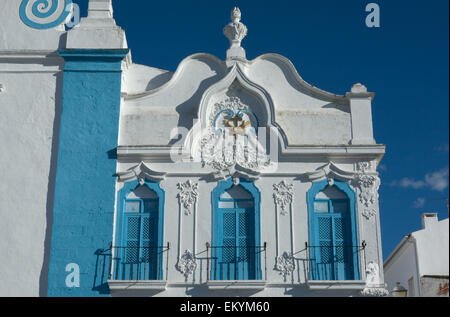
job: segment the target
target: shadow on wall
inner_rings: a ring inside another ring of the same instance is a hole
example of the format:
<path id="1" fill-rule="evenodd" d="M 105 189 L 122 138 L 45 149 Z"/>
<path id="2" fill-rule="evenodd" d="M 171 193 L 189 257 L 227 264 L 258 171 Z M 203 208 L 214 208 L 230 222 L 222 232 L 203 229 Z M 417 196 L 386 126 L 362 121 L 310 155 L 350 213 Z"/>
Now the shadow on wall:
<path id="1" fill-rule="evenodd" d="M 53 130 L 51 150 L 50 169 L 49 174 L 46 209 L 46 221 L 47 225 L 45 233 L 44 248 L 44 257 L 39 280 L 39 297 L 47 297 L 48 277 L 50 258 L 51 243 L 53 220 L 53 216 L 54 200 L 58 153 L 59 142 L 60 124 L 62 109 L 62 95 L 63 75 L 62 70 L 54 75 L 56 79 L 55 106 L 55 115 L 53 125 Z"/>
<path id="2" fill-rule="evenodd" d="M 97 292 L 102 295 L 110 295 L 110 290 L 108 285 L 108 281 L 110 274 L 111 270 L 112 256 L 112 252 L 111 247 L 107 249 L 99 249 L 95 252 L 96 260 L 95 269 L 95 273 L 93 283 L 92 290 Z"/>

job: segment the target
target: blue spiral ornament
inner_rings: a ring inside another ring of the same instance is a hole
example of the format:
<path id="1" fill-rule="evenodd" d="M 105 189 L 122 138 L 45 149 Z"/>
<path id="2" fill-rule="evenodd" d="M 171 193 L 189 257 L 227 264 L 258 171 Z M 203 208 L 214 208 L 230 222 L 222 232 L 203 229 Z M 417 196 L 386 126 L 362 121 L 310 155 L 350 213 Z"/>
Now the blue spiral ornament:
<path id="1" fill-rule="evenodd" d="M 37 29 L 48 29 L 53 28 L 64 23 L 70 14 L 72 9 L 72 0 L 22 0 L 20 7 L 20 19 L 28 26 Z"/>

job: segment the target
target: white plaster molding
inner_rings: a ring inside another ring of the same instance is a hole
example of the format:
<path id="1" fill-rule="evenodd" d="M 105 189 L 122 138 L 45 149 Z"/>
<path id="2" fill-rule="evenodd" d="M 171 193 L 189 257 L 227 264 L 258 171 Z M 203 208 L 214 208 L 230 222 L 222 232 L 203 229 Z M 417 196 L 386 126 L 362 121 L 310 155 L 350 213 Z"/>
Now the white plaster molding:
<path id="1" fill-rule="evenodd" d="M 352 171 L 347 171 L 340 168 L 334 163 L 330 162 L 313 172 L 305 173 L 304 174 L 310 181 L 315 182 L 327 179 L 332 181 L 333 177 L 344 181 L 350 181 L 354 179 L 356 173 Z"/>
<path id="2" fill-rule="evenodd" d="M 216 290 L 220 291 L 225 290 L 261 290 L 265 289 L 266 285 L 266 281 L 252 280 L 235 280 L 231 281 L 225 280 L 208 280 L 207 285 L 209 290 Z"/>
<path id="3" fill-rule="evenodd" d="M 380 283 L 380 279 L 379 268 L 378 264 L 372 261 L 368 263 L 366 271 L 366 287 L 362 290 L 361 295 L 365 296 L 376 297 L 382 297 L 390 295 L 385 286 Z"/>
<path id="4" fill-rule="evenodd" d="M 178 262 L 176 267 L 178 271 L 184 275 L 187 278 L 194 273 L 197 267 L 197 263 L 195 257 L 195 256 L 190 250 L 186 250 L 182 256 L 178 259 Z"/>
<path id="5" fill-rule="evenodd" d="M 369 297 L 385 297 L 389 295 L 389 291 L 384 287 L 366 287 L 368 288 L 365 288 L 361 291 L 361 295 Z"/>
<path id="6" fill-rule="evenodd" d="M 241 65 L 251 68 L 253 65 L 262 60 L 267 60 L 272 62 L 280 68 L 286 75 L 287 79 L 291 82 L 296 83 L 296 88 L 307 93 L 309 95 L 318 99 L 339 105 L 349 105 L 349 101 L 346 96 L 330 93 L 320 89 L 306 82 L 299 74 L 295 67 L 289 59 L 281 55 L 273 53 L 269 53 L 261 55 L 250 61 L 239 61 L 233 65 L 232 69 L 236 66 Z M 148 91 L 138 94 L 131 94 L 125 97 L 128 99 L 142 98 L 146 96 L 154 94 L 159 91 L 171 87 L 183 77 L 185 72 L 186 66 L 190 61 L 198 59 L 206 59 L 212 62 L 217 66 L 221 67 L 225 72 L 228 68 L 226 62 L 213 55 L 206 53 L 196 53 L 185 58 L 178 66 L 171 80 L 162 86 L 154 90 Z"/>
<path id="7" fill-rule="evenodd" d="M 0 93 L 2 93 L 6 91 L 6 88 L 4 84 L 0 84 Z"/>
<path id="8" fill-rule="evenodd" d="M 385 145 L 375 145 L 373 146 L 306 146 L 302 147 L 298 146 L 287 146 L 287 148 L 282 150 L 280 157 L 293 162 L 300 161 L 300 158 L 304 159 L 305 158 L 327 159 L 331 160 L 344 158 L 351 159 L 381 160 L 385 153 Z M 125 159 L 134 159 L 138 160 L 149 159 L 158 159 L 158 161 L 167 162 L 172 162 L 171 154 L 172 152 L 181 153 L 185 152 L 189 145 L 182 147 L 172 146 L 174 147 L 148 146 L 129 146 L 123 145 L 118 147 L 118 157 Z M 264 174 L 277 175 L 277 173 L 266 173 Z M 288 174 L 293 176 L 293 173 Z"/>
<path id="9" fill-rule="evenodd" d="M 147 281 L 139 280 L 141 281 L 129 280 L 130 281 L 124 280 L 108 280 L 109 287 L 112 292 L 119 291 L 140 291 L 138 290 L 146 291 L 144 290 L 155 291 L 159 290 L 161 291 L 166 290 L 167 285 L 167 281 Z"/>
<path id="10" fill-rule="evenodd" d="M 217 68 L 225 74 L 228 72 L 228 68 L 225 62 L 213 55 L 208 53 L 197 53 L 192 55 L 188 56 L 181 61 L 176 70 L 173 74 L 170 80 L 164 84 L 152 90 L 146 91 L 140 93 L 128 94 L 123 98 L 126 100 L 130 100 L 145 99 L 150 97 L 156 95 L 166 89 L 169 89 L 175 85 L 182 80 L 186 73 L 186 69 L 190 62 L 194 61 L 201 60 L 208 64 L 213 64 L 213 68 Z"/>
<path id="11" fill-rule="evenodd" d="M 273 62 L 279 67 L 284 70 L 288 70 L 285 73 L 289 80 L 299 85 L 295 88 L 305 92 L 313 97 L 339 105 L 349 105 L 349 102 L 346 96 L 331 93 L 320 89 L 306 82 L 299 74 L 296 68 L 292 62 L 287 58 L 281 55 L 274 53 L 267 53 L 257 57 L 253 60 L 248 62 L 249 64 L 253 64 L 261 60 L 268 60 Z"/>
<path id="12" fill-rule="evenodd" d="M 282 255 L 277 257 L 276 260 L 276 269 L 281 272 L 279 273 L 285 277 L 288 275 L 292 274 L 292 273 L 295 269 L 295 260 L 293 256 L 287 252 L 284 252 Z"/>
<path id="13" fill-rule="evenodd" d="M 228 89 L 234 84 L 238 84 L 243 89 L 247 91 L 255 97 L 260 105 L 260 112 L 264 114 L 264 122 L 260 122 L 260 127 L 271 128 L 276 130 L 279 140 L 282 144 L 282 148 L 285 148 L 287 144 L 287 137 L 275 119 L 275 108 L 272 97 L 270 95 L 265 89 L 248 78 L 242 69 L 240 63 L 237 63 L 231 67 L 226 76 L 208 88 L 203 95 L 198 110 L 197 117 L 200 119 L 189 132 L 184 143 L 184 148 L 191 149 L 190 154 L 195 158 L 195 151 L 197 150 L 194 145 L 192 148 L 189 146 L 198 144 L 195 139 L 200 137 L 196 131 L 201 131 L 205 127 L 212 127 L 209 125 L 210 117 L 208 114 L 212 103 L 210 102 L 216 94 Z"/>
<path id="14" fill-rule="evenodd" d="M 362 291 L 365 286 L 365 281 L 341 280 L 343 281 L 312 280 L 308 280 L 307 283 L 308 288 L 313 291 L 325 291 L 338 290 L 351 291 L 353 290 L 358 291 Z"/>
<path id="15" fill-rule="evenodd" d="M 249 106 L 245 105 L 238 97 L 230 97 L 220 102 L 215 103 L 207 118 L 206 122 L 208 126 L 204 132 L 199 142 L 201 147 L 201 159 L 203 166 L 208 166 L 214 169 L 216 174 L 229 174 L 234 169 L 236 165 L 241 166 L 244 170 L 257 171 L 269 166 L 271 162 L 265 152 L 265 147 L 259 143 L 256 132 L 257 126 L 252 126 L 252 122 L 253 116 L 250 112 Z M 237 132 L 225 126 L 222 121 L 229 116 L 238 116 L 239 113 L 243 117 L 242 122 L 246 124 L 245 128 L 241 128 L 240 133 L 233 136 L 229 135 L 229 132 Z"/>
<path id="16" fill-rule="evenodd" d="M 190 180 L 189 180 L 184 183 L 178 183 L 177 186 L 180 191 L 178 195 L 179 201 L 180 201 L 180 205 L 183 207 L 185 215 L 191 215 L 191 210 L 194 206 L 194 209 L 198 198 L 198 183 L 195 183 Z"/>
<path id="17" fill-rule="evenodd" d="M 380 284 L 380 279 L 379 268 L 378 264 L 372 261 L 368 263 L 366 271 L 366 282 L 368 286 L 376 286 Z"/>
<path id="18" fill-rule="evenodd" d="M 370 162 L 358 162 L 358 168 L 357 181 L 360 191 L 358 196 L 361 203 L 363 207 L 362 214 L 365 218 L 369 220 L 376 215 L 376 211 L 375 204 L 378 199 L 378 191 L 381 183 L 379 178 L 376 172 L 371 172 L 372 166 Z"/>
<path id="19" fill-rule="evenodd" d="M 150 168 L 143 162 L 135 167 L 128 170 L 129 171 L 121 172 L 117 173 L 116 175 L 121 182 L 125 182 L 130 181 L 134 179 L 138 179 L 142 183 L 143 180 L 148 179 L 152 181 L 159 182 L 165 179 L 167 173 L 163 172 L 159 172 L 155 171 Z"/>
<path id="20" fill-rule="evenodd" d="M 293 197 L 294 193 L 293 188 L 293 184 L 289 184 L 284 180 L 278 184 L 274 184 L 273 187 L 275 191 L 273 195 L 273 196 L 275 200 L 275 204 L 281 208 L 280 213 L 283 215 L 287 215 L 289 211 L 289 207 L 290 207 L 293 201 Z"/>

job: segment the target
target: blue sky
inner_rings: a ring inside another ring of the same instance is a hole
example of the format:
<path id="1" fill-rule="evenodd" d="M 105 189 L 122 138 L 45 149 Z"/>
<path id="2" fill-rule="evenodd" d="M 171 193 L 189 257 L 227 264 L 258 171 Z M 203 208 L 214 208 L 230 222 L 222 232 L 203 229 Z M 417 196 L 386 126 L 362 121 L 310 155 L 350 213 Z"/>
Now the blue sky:
<path id="1" fill-rule="evenodd" d="M 329 0 L 304 1 L 300 0 L 216 1 L 173 1 L 113 0 L 117 24 L 126 30 L 134 62 L 173 71 L 186 56 L 199 52 L 208 52 L 224 60 L 229 41 L 222 35 L 222 29 L 229 21 L 230 11 L 235 5 L 239 6 L 243 15 L 242 20 L 250 30 L 242 45 L 246 50 L 248 60 L 269 52 L 279 53 L 292 61 L 303 78 L 312 85 L 336 94 L 345 94 L 355 82 L 361 82 L 377 94 L 373 103 L 374 132 L 377 142 L 388 146 L 380 169 L 382 185 L 379 191 L 383 250 L 385 259 L 403 236 L 421 228 L 420 216 L 424 212 L 438 212 L 440 220 L 448 217 L 444 201 L 432 201 L 433 198 L 448 197 L 449 157 L 449 0 L 391 0 L 375 1 L 347 0 L 343 1 Z M 381 28 L 367 28 L 365 6 L 372 2 L 378 3 L 381 11 Z M 87 15 L 87 0 L 73 0 L 80 6 L 82 17 Z"/>

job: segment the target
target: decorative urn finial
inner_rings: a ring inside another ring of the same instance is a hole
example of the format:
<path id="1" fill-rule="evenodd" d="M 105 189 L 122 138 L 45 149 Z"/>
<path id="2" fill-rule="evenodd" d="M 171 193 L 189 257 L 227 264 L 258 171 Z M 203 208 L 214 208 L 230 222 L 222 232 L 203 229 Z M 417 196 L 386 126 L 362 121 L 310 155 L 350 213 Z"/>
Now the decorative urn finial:
<path id="1" fill-rule="evenodd" d="M 245 58 L 245 50 L 241 46 L 242 40 L 246 37 L 248 30 L 244 24 L 240 22 L 241 18 L 241 12 L 239 8 L 235 7 L 231 13 L 231 20 L 232 22 L 227 25 L 224 29 L 224 35 L 229 39 L 230 43 L 230 48 L 227 52 L 227 58 L 238 57 Z"/>
<path id="2" fill-rule="evenodd" d="M 239 23 L 241 19 L 241 12 L 239 8 L 238 7 L 234 7 L 234 8 L 231 13 L 231 21 L 234 23 Z"/>

